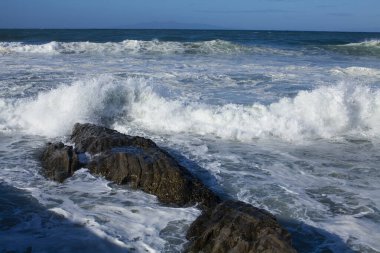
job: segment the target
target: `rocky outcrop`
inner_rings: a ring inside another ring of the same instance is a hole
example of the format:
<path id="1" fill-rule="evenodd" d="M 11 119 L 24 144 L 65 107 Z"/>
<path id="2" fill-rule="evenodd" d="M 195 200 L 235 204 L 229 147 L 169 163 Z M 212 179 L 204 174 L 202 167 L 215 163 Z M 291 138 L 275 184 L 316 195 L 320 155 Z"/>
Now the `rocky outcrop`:
<path id="1" fill-rule="evenodd" d="M 88 167 L 92 173 L 102 175 L 107 179 L 120 184 L 128 184 L 133 188 L 142 190 L 148 193 L 156 195 L 161 202 L 169 204 L 175 204 L 180 206 L 198 203 L 207 207 L 211 207 L 219 202 L 219 198 L 203 185 L 201 181 L 193 176 L 170 157 L 156 148 L 143 149 L 136 147 L 124 147 L 120 148 L 114 148 L 94 158 L 88 165 Z"/>
<path id="2" fill-rule="evenodd" d="M 141 137 L 125 135 L 113 130 L 91 124 L 78 124 L 74 126 L 70 141 L 75 144 L 75 148 L 64 144 L 60 142 L 55 144 L 49 143 L 42 154 L 42 165 L 46 176 L 54 180 L 61 182 L 72 175 L 74 171 L 82 167 L 88 168 L 92 173 L 103 176 L 107 179 L 120 184 L 127 184 L 133 188 L 142 190 L 148 193 L 156 195 L 161 202 L 181 206 L 199 203 L 204 212 L 190 227 L 187 236 L 190 241 L 186 252 L 222 253 L 227 252 L 251 253 L 256 252 L 295 252 L 290 243 L 290 236 L 286 230 L 282 229 L 273 216 L 264 210 L 256 208 L 243 202 L 229 200 L 222 202 L 220 198 L 209 189 L 198 179 L 182 166 L 169 154 L 157 146 L 153 141 Z"/>
<path id="3" fill-rule="evenodd" d="M 81 166 L 86 167 L 94 174 L 101 175 L 107 179 L 120 184 L 127 184 L 136 189 L 140 189 L 148 193 L 156 195 L 161 202 L 181 206 L 199 203 L 203 207 L 213 207 L 221 200 L 199 180 L 183 167 L 178 164 L 168 153 L 158 147 L 153 141 L 141 137 L 125 135 L 113 130 L 91 124 L 80 124 L 76 123 L 71 136 L 71 140 L 75 145 L 75 149 L 70 146 L 65 146 L 61 143 L 49 144 L 45 150 L 42 157 L 42 163 L 46 175 L 50 178 L 61 182 L 68 177 Z"/>
<path id="4" fill-rule="evenodd" d="M 78 159 L 77 155 L 73 150 L 72 146 L 66 146 L 61 142 L 56 143 L 48 143 L 44 151 L 43 151 L 41 159 L 43 168 L 44 168 L 44 173 L 47 177 L 59 182 L 63 182 L 67 178 L 71 176 L 76 169 L 77 171 L 78 163 Z"/>
<path id="5" fill-rule="evenodd" d="M 186 252 L 191 253 L 201 252 L 206 253 L 245 253 L 264 252 L 269 253 L 273 252 L 284 253 L 292 253 L 296 252 L 291 246 L 291 241 L 290 234 L 279 225 L 274 216 L 262 209 L 259 209 L 240 201 L 235 201 L 229 200 L 218 205 L 213 209 L 206 211 L 193 222 L 186 236 L 190 241 L 190 245 Z"/>
<path id="6" fill-rule="evenodd" d="M 155 143 L 152 140 L 137 136 L 132 136 L 126 135 L 114 130 L 108 128 L 87 123 L 85 124 L 76 123 L 73 128 L 71 136 L 71 140 L 75 145 L 76 152 L 80 153 L 87 152 L 91 154 L 97 154 L 102 152 L 109 151 L 114 148 L 121 147 L 137 147 L 142 149 L 151 148 L 159 149 Z"/>

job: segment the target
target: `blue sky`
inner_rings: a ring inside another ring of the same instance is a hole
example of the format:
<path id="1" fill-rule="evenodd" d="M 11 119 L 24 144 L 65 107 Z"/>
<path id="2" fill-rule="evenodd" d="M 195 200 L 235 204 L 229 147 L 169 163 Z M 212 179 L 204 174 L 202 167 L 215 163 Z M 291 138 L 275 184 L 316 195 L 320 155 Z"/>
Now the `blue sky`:
<path id="1" fill-rule="evenodd" d="M 375 31 L 380 32 L 380 0 L 236 0 L 230 1 L 220 0 L 75 0 L 0 0 L 0 28 L 7 28 L 140 28 L 192 28 L 200 28 L 204 27 L 229 29 L 310 30 L 337 31 Z"/>

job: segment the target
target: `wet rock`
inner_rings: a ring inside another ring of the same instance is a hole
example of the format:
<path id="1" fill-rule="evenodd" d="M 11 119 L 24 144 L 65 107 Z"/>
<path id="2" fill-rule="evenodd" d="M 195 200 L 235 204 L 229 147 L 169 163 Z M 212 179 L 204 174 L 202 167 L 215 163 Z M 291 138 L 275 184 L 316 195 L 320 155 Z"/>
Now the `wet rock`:
<path id="1" fill-rule="evenodd" d="M 90 124 L 82 124 L 76 123 L 71 136 L 71 140 L 75 145 L 75 155 L 71 155 L 76 159 L 76 165 L 79 165 L 78 158 L 87 157 L 85 153 L 89 155 L 90 159 L 79 159 L 82 167 L 87 167 L 92 173 L 103 176 L 107 179 L 120 184 L 127 184 L 136 189 L 140 189 L 148 193 L 156 195 L 161 202 L 181 206 L 199 203 L 203 207 L 213 207 L 221 200 L 199 180 L 183 167 L 169 154 L 157 146 L 153 141 L 141 137 L 125 135 L 113 130 L 103 127 Z M 72 148 L 61 144 L 52 144 L 47 146 L 43 156 L 43 165 L 49 178 L 62 182 L 66 178 L 70 176 L 77 169 L 69 161 L 68 151 L 72 152 Z"/>
<path id="2" fill-rule="evenodd" d="M 187 236 L 190 242 L 187 252 L 220 253 L 235 253 L 271 252 L 292 253 L 296 252 L 291 245 L 291 241 L 290 234 L 279 225 L 274 216 L 262 209 L 259 209 L 240 201 L 234 201 L 230 200 L 217 205 L 214 209 L 210 209 L 197 218 L 188 231 Z"/>
<path id="3" fill-rule="evenodd" d="M 60 142 L 55 143 L 48 143 L 45 149 L 42 154 L 41 158 L 42 166 L 44 169 L 44 173 L 47 177 L 51 179 L 59 182 L 63 182 L 67 178 L 71 176 L 74 172 L 74 171 L 78 169 L 78 159 L 77 155 L 74 151 L 72 146 L 67 146 Z"/>
<path id="4" fill-rule="evenodd" d="M 110 129 L 90 124 L 75 124 L 70 140 L 75 144 L 75 149 L 62 143 L 48 144 L 45 149 L 41 158 L 43 167 L 47 176 L 52 179 L 61 182 L 72 175 L 79 167 L 87 167 L 92 173 L 101 175 L 110 180 L 119 184 L 127 184 L 133 188 L 142 190 L 148 193 L 156 195 L 161 202 L 178 206 L 190 205 L 199 203 L 204 213 L 192 224 L 188 232 L 187 236 L 190 241 L 187 252 L 221 253 L 228 252 L 232 253 L 237 252 L 241 253 L 250 252 L 296 252 L 291 246 L 290 236 L 286 230 L 282 229 L 273 216 L 264 210 L 256 208 L 243 202 L 229 200 L 221 203 L 221 199 L 209 189 L 197 178 L 182 166 L 169 154 L 160 148 L 152 141 L 145 138 L 125 135 Z"/>
<path id="5" fill-rule="evenodd" d="M 92 173 L 101 175 L 110 180 L 120 184 L 128 184 L 131 188 L 140 189 L 151 194 L 156 195 L 161 202 L 180 206 L 199 203 L 207 207 L 213 206 L 219 202 L 219 198 L 212 193 L 209 189 L 205 187 L 201 181 L 195 177 L 182 167 L 171 157 L 157 148 L 150 148 L 144 149 L 136 147 L 125 147 L 123 148 L 113 149 L 100 155 L 95 157 L 88 165 L 88 167 Z"/>
<path id="6" fill-rule="evenodd" d="M 129 136 L 108 128 L 87 123 L 85 124 L 76 123 L 74 126 L 71 137 L 71 140 L 75 143 L 76 151 L 80 153 L 87 152 L 93 154 L 97 154 L 102 152 L 111 150 L 112 148 L 121 147 L 130 147 L 128 146 L 143 148 L 158 148 L 156 144 L 152 140 L 137 136 Z"/>

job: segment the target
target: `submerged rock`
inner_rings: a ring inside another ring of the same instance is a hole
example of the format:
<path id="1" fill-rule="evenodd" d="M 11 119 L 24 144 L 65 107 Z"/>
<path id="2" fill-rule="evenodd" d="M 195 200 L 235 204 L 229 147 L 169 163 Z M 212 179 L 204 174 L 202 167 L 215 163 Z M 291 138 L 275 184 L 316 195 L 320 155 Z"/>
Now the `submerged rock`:
<path id="1" fill-rule="evenodd" d="M 190 242 L 187 252 L 190 253 L 200 252 L 207 253 L 244 253 L 265 252 L 292 253 L 296 252 L 291 245 L 291 241 L 290 234 L 278 224 L 274 216 L 262 209 L 256 208 L 243 202 L 228 200 L 205 212 L 192 223 L 188 231 L 187 236 Z"/>

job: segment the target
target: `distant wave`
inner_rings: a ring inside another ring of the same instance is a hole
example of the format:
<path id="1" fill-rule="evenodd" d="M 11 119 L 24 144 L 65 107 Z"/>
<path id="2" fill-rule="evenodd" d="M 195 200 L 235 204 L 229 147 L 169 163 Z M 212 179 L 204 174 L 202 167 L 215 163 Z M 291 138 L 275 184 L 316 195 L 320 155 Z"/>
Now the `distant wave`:
<path id="1" fill-rule="evenodd" d="M 355 43 L 351 43 L 340 45 L 333 45 L 327 47 L 331 49 L 334 51 L 341 53 L 350 55 L 367 56 L 375 56 L 380 57 L 380 40 L 376 39 L 371 39 L 373 40 L 368 40 L 361 42 Z"/>
<path id="2" fill-rule="evenodd" d="M 0 42 L 0 54 L 19 53 L 52 54 L 70 54 L 93 53 L 119 53 L 142 54 L 236 54 L 245 53 L 264 54 L 268 53 L 273 54 L 291 54 L 291 52 L 279 49 L 264 47 L 246 46 L 222 40 L 214 40 L 199 42 L 185 42 L 163 41 L 153 40 L 149 41 L 137 40 L 125 40 L 121 42 L 108 42 L 104 43 L 84 42 L 58 42 L 54 41 L 43 44 L 27 44 L 20 42 Z"/>
<path id="3" fill-rule="evenodd" d="M 217 106 L 179 98 L 162 89 L 156 89 L 157 85 L 152 85 L 149 79 L 141 79 L 132 78 L 122 79 L 107 75 L 103 75 L 96 78 L 78 81 L 68 86 L 64 85 L 56 89 L 41 93 L 34 99 L 25 99 L 13 101 L 0 98 L 0 131 L 22 130 L 30 133 L 51 136 L 58 136 L 68 133 L 75 122 L 91 122 L 109 125 L 123 131 L 132 125 L 156 132 L 173 133 L 186 133 L 200 135 L 210 135 L 225 139 L 244 141 L 250 141 L 257 138 L 275 137 L 290 141 L 319 138 L 331 138 L 349 135 L 359 135 L 371 138 L 380 135 L 380 91 L 371 89 L 364 86 L 341 84 L 329 87 L 321 87 L 311 91 L 301 91 L 293 98 L 283 98 L 276 102 L 269 105 L 255 104 L 248 106 L 233 104 L 228 104 Z"/>
<path id="4" fill-rule="evenodd" d="M 351 46 L 368 47 L 380 47 L 380 39 L 378 40 L 374 39 L 372 40 L 367 40 L 362 42 L 354 43 L 345 44 L 344 46 Z"/>
<path id="5" fill-rule="evenodd" d="M 338 67 L 331 69 L 330 72 L 334 74 L 341 74 L 348 75 L 348 76 L 356 78 L 357 77 L 362 77 L 366 79 L 366 80 L 370 80 L 374 78 L 376 79 L 380 79 L 380 69 L 364 67 L 351 66 L 351 67 L 344 68 Z"/>

